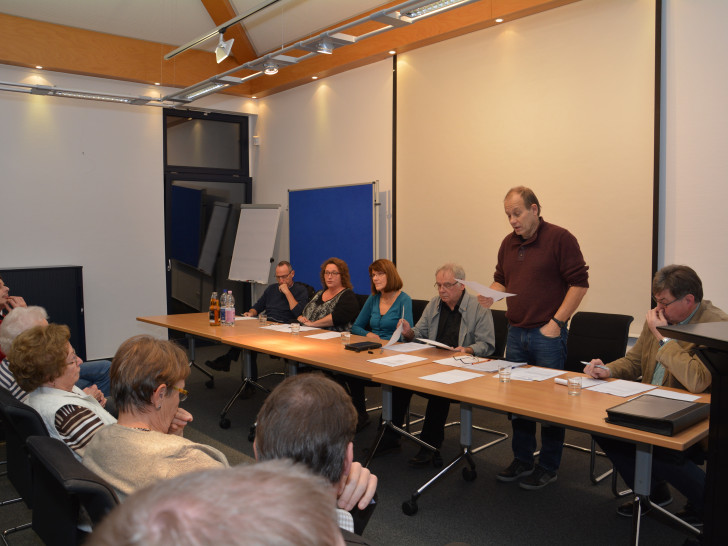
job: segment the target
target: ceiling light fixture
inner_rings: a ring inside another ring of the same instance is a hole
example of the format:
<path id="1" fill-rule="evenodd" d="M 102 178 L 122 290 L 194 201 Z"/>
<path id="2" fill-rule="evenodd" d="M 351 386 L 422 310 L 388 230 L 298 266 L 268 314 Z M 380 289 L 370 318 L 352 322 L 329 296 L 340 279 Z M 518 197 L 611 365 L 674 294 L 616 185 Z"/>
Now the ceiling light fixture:
<path id="1" fill-rule="evenodd" d="M 473 2 L 475 0 L 441 0 L 433 2 L 424 2 L 421 4 L 403 11 L 402 15 L 412 20 L 416 20 L 421 18 L 430 16 L 435 14 L 452 8 L 458 6 Z"/>
<path id="2" fill-rule="evenodd" d="M 37 65 L 36 64 L 35 68 L 40 70 L 43 69 L 43 66 Z"/>
<path id="3" fill-rule="evenodd" d="M 264 73 L 267 75 L 274 75 L 278 73 L 278 66 L 276 63 L 272 62 L 269 61 L 264 64 Z"/>
<path id="4" fill-rule="evenodd" d="M 219 40 L 218 45 L 215 50 L 216 60 L 218 64 L 219 64 L 229 56 L 230 54 L 234 39 L 231 39 L 227 41 L 224 41 L 223 38 L 225 30 L 221 30 L 219 34 Z"/>
<path id="5" fill-rule="evenodd" d="M 330 39 L 325 37 L 318 45 L 317 52 L 321 54 L 332 54 L 334 49 Z"/>
<path id="6" fill-rule="evenodd" d="M 170 52 L 163 57 L 166 61 L 181 53 L 213 37 L 217 34 L 226 30 L 231 26 L 264 9 L 265 8 L 270 5 L 276 3 L 281 0 L 267 0 L 259 5 L 248 10 L 242 14 L 235 17 L 225 22 L 206 34 L 197 38 Z"/>
<path id="7" fill-rule="evenodd" d="M 494 22 L 499 23 L 501 23 L 505 20 L 502 18 L 498 18 L 494 20 L 496 21 Z"/>

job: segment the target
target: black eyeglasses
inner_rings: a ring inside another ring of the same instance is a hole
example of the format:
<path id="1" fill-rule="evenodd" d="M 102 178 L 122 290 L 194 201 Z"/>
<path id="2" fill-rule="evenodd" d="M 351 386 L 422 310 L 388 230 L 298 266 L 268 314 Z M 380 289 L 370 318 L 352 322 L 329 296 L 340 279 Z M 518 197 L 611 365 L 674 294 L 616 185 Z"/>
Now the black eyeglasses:
<path id="1" fill-rule="evenodd" d="M 654 303 L 663 307 L 664 308 L 666 308 L 671 305 L 683 299 L 685 296 L 676 299 L 670 302 L 666 302 L 657 300 L 653 295 L 652 299 Z"/>

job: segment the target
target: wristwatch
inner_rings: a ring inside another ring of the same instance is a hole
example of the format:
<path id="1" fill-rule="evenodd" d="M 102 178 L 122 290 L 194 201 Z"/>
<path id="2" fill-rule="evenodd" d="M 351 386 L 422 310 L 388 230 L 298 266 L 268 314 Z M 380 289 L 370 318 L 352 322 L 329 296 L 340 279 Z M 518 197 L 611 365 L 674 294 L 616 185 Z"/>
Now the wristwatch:
<path id="1" fill-rule="evenodd" d="M 566 322 L 562 321 L 559 320 L 554 317 L 550 320 L 553 320 L 561 329 L 566 328 Z"/>
<path id="2" fill-rule="evenodd" d="M 670 339 L 672 338 L 665 337 L 660 340 L 659 341 L 659 346 L 662 347 L 672 340 Z"/>

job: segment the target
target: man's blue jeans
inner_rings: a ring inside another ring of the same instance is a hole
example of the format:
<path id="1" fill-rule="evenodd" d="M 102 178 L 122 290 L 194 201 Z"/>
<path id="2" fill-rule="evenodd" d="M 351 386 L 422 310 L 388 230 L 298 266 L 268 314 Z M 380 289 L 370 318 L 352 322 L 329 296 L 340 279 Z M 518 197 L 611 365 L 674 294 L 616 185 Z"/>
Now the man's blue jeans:
<path id="1" fill-rule="evenodd" d="M 81 363 L 79 380 L 75 383 L 81 390 L 95 384 L 98 389 L 102 391 L 105 397 L 110 397 L 110 378 L 109 373 L 111 362 L 107 360 L 101 360 L 97 361 Z"/>
<path id="2" fill-rule="evenodd" d="M 506 355 L 507 360 L 515 362 L 525 362 L 530 365 L 536 365 L 549 368 L 564 369 L 566 358 L 566 349 L 568 332 L 567 328 L 562 328 L 560 338 L 549 338 L 542 335 L 539 328 L 528 329 L 510 326 L 508 333 Z M 537 449 L 536 434 L 536 422 L 514 415 L 512 421 L 513 434 L 512 441 L 512 447 L 515 458 L 528 464 L 534 464 L 534 453 Z M 541 424 L 541 448 L 539 460 L 539 465 L 550 472 L 554 472 L 559 468 L 562 454 L 565 432 L 565 428 Z"/>

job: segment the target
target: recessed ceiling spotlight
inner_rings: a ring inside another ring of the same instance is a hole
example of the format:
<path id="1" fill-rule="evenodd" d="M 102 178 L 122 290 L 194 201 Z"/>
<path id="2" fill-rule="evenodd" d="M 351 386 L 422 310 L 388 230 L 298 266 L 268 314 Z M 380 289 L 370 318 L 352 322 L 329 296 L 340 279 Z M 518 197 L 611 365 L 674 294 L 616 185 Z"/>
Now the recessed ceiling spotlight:
<path id="1" fill-rule="evenodd" d="M 501 23 L 505 20 L 502 18 L 498 18 L 494 20 L 496 21 L 494 22 L 499 23 Z"/>
<path id="2" fill-rule="evenodd" d="M 252 99 L 257 99 L 257 96 L 252 96 Z"/>
<path id="3" fill-rule="evenodd" d="M 43 66 L 37 65 L 36 64 L 35 68 L 40 70 L 43 69 Z"/>
<path id="4" fill-rule="evenodd" d="M 317 80 L 318 78 L 318 76 L 312 76 L 312 77 L 313 80 Z"/>
<path id="5" fill-rule="evenodd" d="M 391 55 L 395 55 L 396 53 L 396 51 L 394 50 L 390 50 L 388 53 Z"/>
<path id="6" fill-rule="evenodd" d="M 160 82 L 154 82 L 155 87 L 156 86 L 160 86 L 161 85 Z"/>

